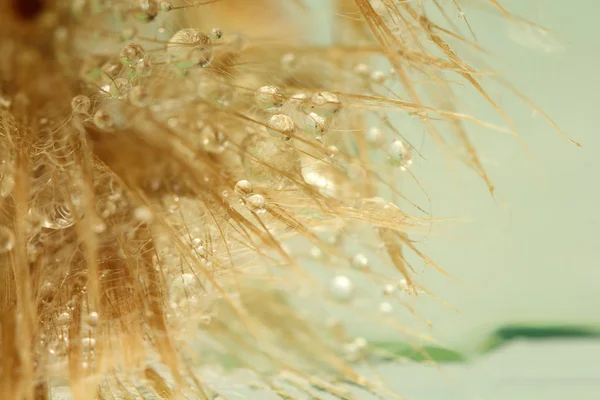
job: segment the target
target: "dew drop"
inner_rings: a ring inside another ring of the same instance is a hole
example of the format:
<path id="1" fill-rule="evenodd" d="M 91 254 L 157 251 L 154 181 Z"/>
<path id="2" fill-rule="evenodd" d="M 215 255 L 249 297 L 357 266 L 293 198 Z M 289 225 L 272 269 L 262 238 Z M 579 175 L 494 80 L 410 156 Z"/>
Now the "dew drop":
<path id="1" fill-rule="evenodd" d="M 338 275 L 333 278 L 330 285 L 330 291 L 332 296 L 336 299 L 340 301 L 346 301 L 350 299 L 354 291 L 354 287 L 352 281 L 346 276 L 342 275 Z"/>
<path id="2" fill-rule="evenodd" d="M 397 288 L 395 285 L 391 284 L 385 284 L 382 290 L 384 295 L 388 296 L 393 294 L 396 290 Z"/>
<path id="3" fill-rule="evenodd" d="M 385 82 L 386 76 L 384 72 L 377 70 L 378 71 L 373 71 L 371 74 L 371 81 L 376 84 L 382 84 Z"/>
<path id="4" fill-rule="evenodd" d="M 217 28 L 213 28 L 211 31 L 211 35 L 213 39 L 220 39 L 223 37 L 223 33 L 221 29 Z"/>
<path id="5" fill-rule="evenodd" d="M 145 54 L 144 50 L 140 45 L 133 43 L 127 45 L 121 50 L 120 55 L 120 59 L 123 64 L 130 67 L 134 67 L 141 61 Z"/>
<path id="6" fill-rule="evenodd" d="M 209 66 L 213 58 L 214 52 L 212 42 L 209 36 L 193 28 L 187 28 L 179 31 L 174 34 L 169 41 L 166 51 L 170 61 L 181 68 L 190 68 L 196 66 L 205 67 Z"/>
<path id="7" fill-rule="evenodd" d="M 390 303 L 386 302 L 381 302 L 379 306 L 379 311 L 381 314 L 388 315 L 392 314 L 393 310 L 393 306 Z"/>
<path id="8" fill-rule="evenodd" d="M 365 137 L 366 141 L 372 145 L 379 147 L 379 146 L 383 145 L 384 139 L 384 135 L 380 128 L 376 127 L 372 127 L 366 131 Z"/>
<path id="9" fill-rule="evenodd" d="M 138 77 L 147 77 L 151 75 L 152 69 L 152 61 L 151 56 L 147 55 L 142 58 L 142 60 L 137 64 L 136 69 L 136 73 Z"/>
<path id="10" fill-rule="evenodd" d="M 269 85 L 260 87 L 255 94 L 255 101 L 258 106 L 263 109 L 268 111 L 272 111 L 280 109 L 283 104 L 284 100 L 283 96 L 280 94 L 279 89 L 275 86 Z"/>
<path id="11" fill-rule="evenodd" d="M 0 226 L 0 254 L 8 252 L 12 250 L 15 244 L 15 237 L 13 231 L 9 228 L 5 226 Z"/>
<path id="12" fill-rule="evenodd" d="M 341 104 L 338 98 L 335 94 L 328 92 L 319 92 L 311 95 L 311 110 L 323 116 L 328 116 L 333 114 L 339 111 Z"/>
<path id="13" fill-rule="evenodd" d="M 81 343 L 82 347 L 85 352 L 89 352 L 94 350 L 96 344 L 96 340 L 94 338 L 86 337 L 81 339 Z"/>
<path id="14" fill-rule="evenodd" d="M 93 119 L 94 123 L 99 129 L 106 130 L 110 129 L 113 125 L 113 119 L 110 113 L 105 110 L 99 110 L 94 114 Z"/>
<path id="15" fill-rule="evenodd" d="M 351 262 L 353 267 L 357 269 L 363 269 L 367 268 L 369 263 L 368 259 L 365 255 L 361 253 L 357 253 L 352 259 Z"/>
<path id="16" fill-rule="evenodd" d="M 318 140 L 327 132 L 328 126 L 328 120 L 324 117 L 317 114 L 318 113 L 311 112 L 307 117 L 306 131 L 311 134 L 315 135 Z"/>
<path id="17" fill-rule="evenodd" d="M 370 73 L 370 68 L 367 64 L 361 63 L 362 64 L 357 64 L 354 68 L 354 72 L 358 75 L 364 78 L 368 77 Z"/>
<path id="18" fill-rule="evenodd" d="M 160 10 L 163 12 L 168 12 L 172 10 L 173 8 L 173 6 L 171 2 L 167 1 L 162 1 L 160 4 Z"/>
<path id="19" fill-rule="evenodd" d="M 270 117 L 267 123 L 268 128 L 270 133 L 277 136 L 284 135 L 284 138 L 288 140 L 292 138 L 290 136 L 295 130 L 295 125 L 293 121 L 289 116 L 282 114 L 275 114 Z"/>
<path id="20" fill-rule="evenodd" d="M 404 144 L 404 142 L 400 140 L 396 140 L 390 145 L 389 152 L 389 161 L 392 165 L 400 167 L 403 170 L 407 169 L 412 163 L 412 158 L 410 150 L 408 146 Z"/>
<path id="21" fill-rule="evenodd" d="M 51 303 L 55 296 L 57 291 L 55 285 L 54 285 L 50 282 L 45 282 L 40 288 L 39 290 L 38 297 L 40 301 L 46 304 Z"/>
<path id="22" fill-rule="evenodd" d="M 137 16 L 138 19 L 144 22 L 149 22 L 154 20 L 158 14 L 159 6 L 157 0 L 139 0 L 139 7 L 140 11 Z"/>
<path id="23" fill-rule="evenodd" d="M 137 29 L 134 25 L 131 25 L 124 27 L 121 32 L 121 33 L 123 40 L 131 40 L 135 38 L 137 34 Z"/>
<path id="24" fill-rule="evenodd" d="M 262 195 L 258 194 L 254 194 L 246 198 L 246 204 L 249 209 L 254 212 L 258 214 L 262 214 L 266 212 L 266 201 L 264 197 Z"/>
<path id="25" fill-rule="evenodd" d="M 72 319 L 71 314 L 70 314 L 67 312 L 63 312 L 57 317 L 56 321 L 56 325 L 63 326 L 61 325 L 66 325 L 70 323 Z"/>
<path id="26" fill-rule="evenodd" d="M 253 189 L 253 187 L 251 183 L 247 180 L 240 180 L 235 184 L 234 189 L 235 192 L 242 196 L 246 196 L 252 193 Z"/>
<path id="27" fill-rule="evenodd" d="M 134 213 L 134 217 L 139 221 L 145 223 L 151 223 L 154 217 L 153 213 L 152 212 L 149 207 L 145 206 L 140 206 L 135 208 Z"/>
<path id="28" fill-rule="evenodd" d="M 87 324 L 92 327 L 96 327 L 98 324 L 99 320 L 99 316 L 97 312 L 90 312 L 86 319 Z"/>
<path id="29" fill-rule="evenodd" d="M 72 110 L 75 114 L 79 114 L 83 115 L 88 114 L 91 108 L 91 101 L 87 96 L 83 95 L 78 95 L 72 98 L 71 105 Z"/>

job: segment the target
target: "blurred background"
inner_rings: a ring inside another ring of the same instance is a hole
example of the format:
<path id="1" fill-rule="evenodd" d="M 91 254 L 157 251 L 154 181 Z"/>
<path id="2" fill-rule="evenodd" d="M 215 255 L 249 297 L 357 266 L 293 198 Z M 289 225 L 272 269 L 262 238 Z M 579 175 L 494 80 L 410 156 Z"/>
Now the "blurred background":
<path id="1" fill-rule="evenodd" d="M 523 24 L 509 23 L 488 8 L 477 8 L 478 0 L 460 1 L 481 46 L 490 52 L 485 61 L 556 121 L 566 134 L 583 145 L 580 149 L 561 136 L 542 116 L 512 94 L 491 85 L 490 93 L 519 128 L 522 142 L 512 136 L 472 126 L 469 131 L 496 189 L 496 195 L 492 197 L 480 177 L 445 156 L 425 133 L 418 151 L 427 159 L 416 158 L 412 170 L 431 199 L 431 211 L 435 217 L 457 218 L 433 226 L 431 233 L 419 244 L 421 249 L 457 279 L 451 280 L 430 267 L 422 266 L 419 280 L 434 293 L 460 311 L 456 312 L 436 301 L 421 295 L 414 305 L 421 315 L 432 322 L 431 332 L 441 345 L 459 353 L 463 363 L 442 364 L 442 371 L 431 367 L 386 365 L 380 371 L 408 399 L 600 399 L 600 342 L 597 337 L 600 324 L 600 185 L 597 176 L 600 172 L 600 123 L 598 117 L 600 83 L 599 2 L 592 0 L 504 0 L 500 2 L 506 9 L 553 31 L 557 35 Z M 461 107 L 486 121 L 503 123 L 477 94 L 465 91 Z M 357 332 L 374 341 L 394 342 L 395 334 L 378 326 L 358 324 Z M 401 186 L 410 198 L 425 200 L 417 185 L 402 181 Z"/>

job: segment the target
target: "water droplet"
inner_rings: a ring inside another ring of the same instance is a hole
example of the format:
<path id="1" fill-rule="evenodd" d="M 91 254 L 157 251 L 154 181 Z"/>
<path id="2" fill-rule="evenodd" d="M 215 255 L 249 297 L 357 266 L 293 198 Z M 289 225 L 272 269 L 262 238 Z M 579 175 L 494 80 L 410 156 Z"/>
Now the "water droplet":
<path id="1" fill-rule="evenodd" d="M 313 112 L 312 112 L 307 116 L 306 123 L 307 121 L 306 129 L 308 133 L 315 135 L 318 140 L 327 132 L 328 126 L 328 120 L 324 117 L 321 116 Z"/>
<path id="2" fill-rule="evenodd" d="M 382 145 L 383 145 L 384 141 L 385 138 L 383 133 L 380 128 L 376 127 L 372 127 L 366 131 L 365 137 L 366 141 L 371 144 L 378 147 Z"/>
<path id="3" fill-rule="evenodd" d="M 139 7 L 140 11 L 137 15 L 137 19 L 144 22 L 149 22 L 155 19 L 158 14 L 159 8 L 157 0 L 139 0 Z"/>
<path id="4" fill-rule="evenodd" d="M 70 314 L 67 312 L 63 312 L 57 317 L 56 321 L 56 325 L 62 326 L 60 325 L 66 325 L 70 323 L 72 319 L 71 314 Z"/>
<path id="5" fill-rule="evenodd" d="M 217 28 L 213 28 L 211 31 L 211 35 L 213 39 L 220 39 L 223 37 L 223 33 L 221 29 Z"/>
<path id="6" fill-rule="evenodd" d="M 145 54 L 145 52 L 141 46 L 134 43 L 132 43 L 127 45 L 121 50 L 120 55 L 120 59 L 123 64 L 130 67 L 134 67 L 141 61 Z"/>
<path id="7" fill-rule="evenodd" d="M 386 76 L 384 72 L 377 70 L 378 71 L 373 71 L 371 74 L 371 81 L 376 84 L 382 84 L 385 82 Z"/>
<path id="8" fill-rule="evenodd" d="M 50 282 L 45 282 L 40 288 L 38 293 L 38 297 L 40 301 L 46 304 L 47 304 L 51 303 L 54 298 L 56 294 L 56 286 L 54 285 Z"/>
<path id="9" fill-rule="evenodd" d="M 296 56 L 292 53 L 287 53 L 282 56 L 281 61 L 281 65 L 284 70 L 289 71 L 293 70 L 297 64 L 297 60 Z"/>
<path id="10" fill-rule="evenodd" d="M 323 253 L 321 249 L 319 247 L 315 246 L 314 246 L 309 250 L 311 257 L 312 257 L 316 259 L 320 259 L 323 257 Z"/>
<path id="11" fill-rule="evenodd" d="M 96 340 L 94 338 L 86 337 L 81 339 L 81 343 L 83 350 L 83 351 L 87 352 L 95 350 L 94 349 L 96 344 Z"/>
<path id="12" fill-rule="evenodd" d="M 76 114 L 88 114 L 91 108 L 91 102 L 89 98 L 87 96 L 83 95 L 78 95 L 72 98 L 71 105 L 72 111 Z"/>
<path id="13" fill-rule="evenodd" d="M 400 140 L 395 140 L 390 146 L 388 156 L 389 154 L 389 161 L 392 165 L 400 167 L 403 170 L 407 169 L 412 163 L 412 156 L 409 148 L 404 142 Z"/>
<path id="14" fill-rule="evenodd" d="M 390 303 L 386 302 L 382 302 L 379 306 L 379 312 L 382 314 L 386 315 L 390 315 L 393 311 L 393 307 Z"/>
<path id="15" fill-rule="evenodd" d="M 338 98 L 335 94 L 328 92 L 319 92 L 311 95 L 311 110 L 317 113 L 322 116 L 328 116 L 333 114 L 339 111 L 341 104 Z"/>
<path id="16" fill-rule="evenodd" d="M 262 195 L 258 194 L 254 194 L 246 198 L 246 204 L 249 209 L 254 212 L 258 214 L 262 214 L 266 212 L 266 201 L 264 197 Z"/>
<path id="17" fill-rule="evenodd" d="M 130 26 L 126 26 L 122 29 L 121 33 L 123 40 L 130 40 L 134 39 L 137 34 L 137 28 L 132 25 L 128 25 Z"/>
<path id="18" fill-rule="evenodd" d="M 340 301 L 346 301 L 350 299 L 354 291 L 354 287 L 352 281 L 347 277 L 343 275 L 338 275 L 333 278 L 330 285 L 330 291 L 332 296 L 336 299 Z"/>
<path id="19" fill-rule="evenodd" d="M 367 64 L 361 63 L 362 64 L 357 64 L 354 69 L 354 72 L 358 75 L 364 78 L 368 77 L 370 73 L 370 68 Z"/>
<path id="20" fill-rule="evenodd" d="M 284 100 L 277 87 L 270 85 L 260 87 L 255 94 L 255 101 L 258 106 L 263 109 L 268 111 L 272 111 L 280 109 L 283 104 Z"/>
<path id="21" fill-rule="evenodd" d="M 271 116 L 267 123 L 270 133 L 274 135 L 279 136 L 284 135 L 284 138 L 288 140 L 291 139 L 290 136 L 295 130 L 295 125 L 293 121 L 289 116 L 282 114 L 276 114 Z"/>
<path id="22" fill-rule="evenodd" d="M 134 217 L 139 221 L 145 223 L 151 223 L 154 217 L 152 212 L 149 207 L 145 206 L 140 206 L 135 208 L 134 213 Z"/>
<path id="23" fill-rule="evenodd" d="M 99 129 L 106 130 L 110 129 L 113 125 L 114 121 L 111 115 L 108 111 L 104 110 L 98 110 L 94 115 L 93 119 L 94 123 Z"/>
<path id="24" fill-rule="evenodd" d="M 212 42 L 209 36 L 195 29 L 188 28 L 181 30 L 174 34 L 167 45 L 167 53 L 170 61 L 181 68 L 190 68 L 196 66 L 205 67 L 209 66 L 213 58 L 214 52 Z"/>
<path id="25" fill-rule="evenodd" d="M 393 284 L 385 284 L 383 287 L 382 292 L 383 290 L 383 294 L 388 296 L 393 294 L 396 291 L 397 287 Z"/>
<path id="26" fill-rule="evenodd" d="M 90 312 L 86 319 L 87 324 L 92 327 L 96 327 L 98 324 L 99 320 L 99 316 L 97 312 Z"/>
<path id="27" fill-rule="evenodd" d="M 162 1 L 160 4 L 160 10 L 163 12 L 168 12 L 172 10 L 173 8 L 173 6 L 171 2 L 167 1 Z"/>
<path id="28" fill-rule="evenodd" d="M 0 254 L 8 252 L 12 250 L 15 244 L 15 237 L 13 231 L 9 228 L 5 226 L 0 226 Z"/>
<path id="29" fill-rule="evenodd" d="M 353 267 L 357 269 L 363 269 L 367 268 L 369 263 L 368 259 L 365 255 L 361 253 L 358 253 L 353 257 L 351 262 Z"/>
<path id="30" fill-rule="evenodd" d="M 15 159 L 14 154 L 8 144 L 0 140 L 0 196 L 6 197 L 12 192 L 15 182 L 14 178 L 15 170 Z"/>
<path id="31" fill-rule="evenodd" d="M 240 180 L 235 184 L 234 191 L 240 195 L 242 196 L 246 196 L 252 193 L 253 189 L 253 187 L 251 183 L 247 180 Z"/>
<path id="32" fill-rule="evenodd" d="M 152 69 L 152 59 L 150 55 L 147 55 L 142 58 L 142 60 L 137 64 L 136 69 L 136 73 L 138 77 L 147 77 L 151 75 Z"/>

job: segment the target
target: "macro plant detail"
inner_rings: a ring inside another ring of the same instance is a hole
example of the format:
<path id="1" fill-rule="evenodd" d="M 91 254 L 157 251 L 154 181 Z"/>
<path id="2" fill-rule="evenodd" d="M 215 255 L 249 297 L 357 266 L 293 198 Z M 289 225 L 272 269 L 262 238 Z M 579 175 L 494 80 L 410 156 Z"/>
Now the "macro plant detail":
<path id="1" fill-rule="evenodd" d="M 414 203 L 397 187 L 401 180 L 419 181 L 412 164 L 422 157 L 417 146 L 423 131 L 479 175 L 493 195 L 494 187 L 469 136 L 469 128 L 517 133 L 511 121 L 485 89 L 486 73 L 461 59 L 461 50 L 482 54 L 459 1 L 337 0 L 313 8 L 301 0 L 217 0 L 193 1 L 118 0 L 0 0 L 0 390 L 7 399 L 53 399 L 54 388 L 68 386 L 75 399 L 203 399 L 230 398 L 204 381 L 209 369 L 244 370 L 251 385 L 289 399 L 327 395 L 342 399 L 353 399 L 352 387 L 385 398 L 401 398 L 375 379 L 363 376 L 355 367 L 378 355 L 365 339 L 349 332 L 336 314 L 348 312 L 365 321 L 395 329 L 405 341 L 431 341 L 428 335 L 406 330 L 394 311 L 401 308 L 419 317 L 413 301 L 420 296 L 436 296 L 417 280 L 415 261 L 447 273 L 419 249 L 417 237 L 435 220 L 425 206 Z M 455 84 L 458 80 L 478 93 L 506 122 L 498 127 L 457 109 Z M 313 17 L 331 6 L 332 37 L 324 42 L 313 30 Z M 498 13 L 510 23 L 524 23 L 495 0 L 481 0 L 477 3 Z M 385 298 L 368 305 L 361 298 Z M 428 17 L 434 7 L 441 20 Z M 400 127 L 419 126 L 413 132 Z"/>

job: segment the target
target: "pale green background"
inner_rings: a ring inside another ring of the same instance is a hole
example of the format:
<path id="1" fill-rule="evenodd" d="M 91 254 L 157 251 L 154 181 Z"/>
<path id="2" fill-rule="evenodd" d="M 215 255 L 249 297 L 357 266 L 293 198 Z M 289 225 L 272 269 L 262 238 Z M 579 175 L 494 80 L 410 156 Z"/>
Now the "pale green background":
<path id="1" fill-rule="evenodd" d="M 600 324 L 600 232 L 600 190 L 597 176 L 600 172 L 598 121 L 600 84 L 599 3 L 594 0 L 503 0 L 502 4 L 510 10 L 559 33 L 564 39 L 509 24 L 498 16 L 465 7 L 466 14 L 476 33 L 480 44 L 492 53 L 485 60 L 549 114 L 569 136 L 582 143 L 583 148 L 577 148 L 559 135 L 545 120 L 508 92 L 492 87 L 491 93 L 516 124 L 528 148 L 528 154 L 514 137 L 475 127 L 470 131 L 486 167 L 497 189 L 496 199 L 492 198 L 480 178 L 442 155 L 427 136 L 419 149 L 428 160 L 416 160 L 413 170 L 433 201 L 431 209 L 436 217 L 454 217 L 463 219 L 435 226 L 421 249 L 465 284 L 460 285 L 428 267 L 419 279 L 441 297 L 460 310 L 460 315 L 427 299 L 417 301 L 417 309 L 434 323 L 433 334 L 447 345 L 465 349 L 499 325 L 510 322 L 574 324 Z M 492 122 L 500 123 L 498 116 L 476 95 L 467 93 L 462 99 L 462 108 Z M 366 337 L 393 339 L 392 333 L 370 325 L 361 327 Z M 408 182 L 405 186 L 409 196 L 423 196 Z M 468 5 L 478 1 L 470 0 L 462 3 Z"/>

